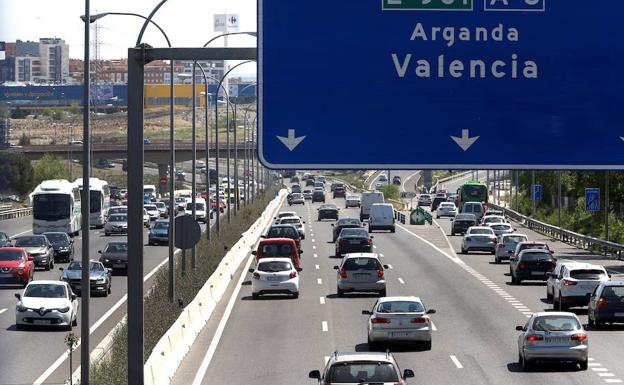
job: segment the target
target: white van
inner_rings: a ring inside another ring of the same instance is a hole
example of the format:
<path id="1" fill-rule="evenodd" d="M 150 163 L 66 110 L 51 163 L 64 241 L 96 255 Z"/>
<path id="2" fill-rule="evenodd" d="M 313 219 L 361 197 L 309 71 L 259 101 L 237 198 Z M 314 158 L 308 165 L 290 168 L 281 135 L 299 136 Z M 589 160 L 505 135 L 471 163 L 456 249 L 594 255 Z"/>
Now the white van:
<path id="1" fill-rule="evenodd" d="M 205 199 L 201 198 L 196 198 L 195 208 L 196 220 L 199 222 L 208 223 L 208 211 Z M 192 215 L 192 211 L 193 205 L 191 200 L 186 203 L 185 211 L 185 215 Z"/>
<path id="2" fill-rule="evenodd" d="M 156 198 L 157 193 L 156 186 L 154 185 L 144 185 L 144 195 L 149 195 L 152 199 L 153 202 Z"/>
<path id="3" fill-rule="evenodd" d="M 473 214 L 476 216 L 478 224 L 480 222 L 481 222 L 484 212 L 485 211 L 482 203 L 480 202 L 466 202 L 463 206 L 461 213 L 468 214 Z"/>
<path id="4" fill-rule="evenodd" d="M 382 192 L 377 191 L 373 192 L 366 192 L 362 193 L 361 199 L 360 214 L 360 220 L 368 219 L 370 215 L 370 211 L 371 207 L 374 203 L 384 203 L 384 196 Z"/>
<path id="5" fill-rule="evenodd" d="M 369 224 L 368 229 L 369 233 L 375 230 L 390 230 L 393 234 L 395 231 L 394 214 L 394 210 L 392 205 L 388 203 L 373 203 L 370 209 Z"/>

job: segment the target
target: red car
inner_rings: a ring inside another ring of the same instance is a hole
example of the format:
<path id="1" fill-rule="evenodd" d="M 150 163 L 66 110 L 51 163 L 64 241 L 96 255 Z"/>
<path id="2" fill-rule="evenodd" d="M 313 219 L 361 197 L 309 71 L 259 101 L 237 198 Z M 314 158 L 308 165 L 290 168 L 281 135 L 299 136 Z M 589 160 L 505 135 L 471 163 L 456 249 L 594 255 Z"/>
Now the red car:
<path id="1" fill-rule="evenodd" d="M 251 252 L 256 257 L 256 262 L 263 258 L 275 258 L 279 257 L 284 258 L 290 258 L 296 269 L 301 269 L 301 259 L 298 247 L 293 239 L 287 238 L 272 238 L 268 239 L 264 239 L 259 242 L 257 250 Z"/>
<path id="2" fill-rule="evenodd" d="M 22 248 L 7 247 L 3 248 L 0 248 L 0 283 L 6 284 L 9 283 L 16 283 L 20 284 L 24 287 L 33 279 L 35 267 L 33 257 L 28 255 L 25 249 Z"/>
<path id="3" fill-rule="evenodd" d="M 224 212 L 226 205 L 224 201 L 222 199 L 219 203 L 220 211 L 222 213 Z M 210 206 L 212 210 L 216 209 L 217 205 L 217 204 L 216 200 L 211 200 L 210 202 Z"/>

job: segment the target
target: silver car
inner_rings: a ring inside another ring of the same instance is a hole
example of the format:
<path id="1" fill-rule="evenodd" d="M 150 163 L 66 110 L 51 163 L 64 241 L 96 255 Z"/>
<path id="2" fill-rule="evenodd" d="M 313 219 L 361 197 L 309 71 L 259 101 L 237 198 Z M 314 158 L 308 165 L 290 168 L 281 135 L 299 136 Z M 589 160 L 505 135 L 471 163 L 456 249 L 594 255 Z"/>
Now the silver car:
<path id="1" fill-rule="evenodd" d="M 54 250 L 52 245 L 48 240 L 45 235 L 25 235 L 13 238 L 13 243 L 14 247 L 25 249 L 29 256 L 32 256 L 34 261 L 35 267 L 44 267 L 45 271 L 54 268 Z"/>
<path id="2" fill-rule="evenodd" d="M 343 258 L 340 266 L 334 266 L 334 270 L 338 270 L 337 277 L 337 295 L 342 298 L 345 292 L 378 292 L 381 297 L 386 297 L 386 291 L 385 270 L 388 265 L 382 265 L 380 261 L 377 253 L 350 253 Z"/>
<path id="3" fill-rule="evenodd" d="M 518 243 L 528 241 L 528 237 L 524 234 L 519 234 L 515 233 L 513 234 L 505 234 L 499 237 L 499 242 L 496 249 L 496 253 L 494 262 L 499 263 L 503 260 L 509 260 L 510 257 L 514 252 Z"/>
<path id="4" fill-rule="evenodd" d="M 316 379 L 319 385 L 330 384 L 337 384 L 341 385 L 372 384 L 381 385 L 385 384 L 402 385 L 407 385 L 406 379 L 414 377 L 414 372 L 406 368 L 402 374 L 393 355 L 389 352 L 382 353 L 378 352 L 357 352 L 341 353 L 335 352 L 327 361 L 325 369 L 322 372 L 318 370 L 314 370 L 309 373 L 309 378 Z"/>
<path id="5" fill-rule="evenodd" d="M 106 297 L 111 293 L 112 269 L 106 268 L 102 262 L 92 260 L 89 267 L 90 275 L 90 294 L 100 294 Z M 80 261 L 72 261 L 66 269 L 61 268 L 61 275 L 60 280 L 68 283 L 73 291 L 74 292 L 79 294 L 81 290 L 82 262 Z"/>
<path id="6" fill-rule="evenodd" d="M 492 223 L 487 226 L 493 229 L 495 236 L 499 237 L 505 234 L 511 234 L 517 230 L 510 224 L 508 223 Z"/>
<path id="7" fill-rule="evenodd" d="M 354 207 L 360 207 L 361 203 L 361 199 L 359 195 L 347 195 L 345 199 L 345 208 Z"/>
<path id="8" fill-rule="evenodd" d="M 519 362 L 525 370 L 530 369 L 537 362 L 571 362 L 579 365 L 581 370 L 588 370 L 588 336 L 576 314 L 567 312 L 541 312 L 533 314 L 524 326 L 517 326 L 515 329 L 522 332 L 518 338 L 518 348 Z"/>
<path id="9" fill-rule="evenodd" d="M 428 315 L 436 313 L 434 309 L 427 310 L 419 297 L 407 296 L 398 296 L 394 297 L 385 297 L 378 299 L 371 311 L 363 310 L 361 314 L 370 315 L 368 322 L 368 341 L 369 349 L 374 350 L 376 343 L 381 341 L 392 342 L 400 341 L 405 342 L 414 342 L 424 344 L 425 350 L 431 350 L 432 342 L 432 324 Z"/>
<path id="10" fill-rule="evenodd" d="M 128 219 L 127 214 L 114 214 L 109 216 L 106 223 L 104 227 L 104 233 L 106 237 L 112 234 L 127 234 L 128 226 Z"/>
<path id="11" fill-rule="evenodd" d="M 492 228 L 483 226 L 473 226 L 468 229 L 462 240 L 461 249 L 461 253 L 465 254 L 471 251 L 483 251 L 490 252 L 495 255 L 496 250 L 497 238 Z"/>

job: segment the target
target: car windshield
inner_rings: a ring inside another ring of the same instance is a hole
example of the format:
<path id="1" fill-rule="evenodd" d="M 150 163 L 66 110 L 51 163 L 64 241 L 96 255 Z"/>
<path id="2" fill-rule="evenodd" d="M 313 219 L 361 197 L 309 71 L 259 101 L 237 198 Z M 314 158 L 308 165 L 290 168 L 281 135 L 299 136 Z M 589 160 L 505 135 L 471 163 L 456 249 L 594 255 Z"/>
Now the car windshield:
<path id="1" fill-rule="evenodd" d="M 106 248 L 105 251 L 107 253 L 127 253 L 128 249 L 128 247 L 127 243 L 123 242 L 118 242 L 114 243 L 109 243 Z"/>
<path id="2" fill-rule="evenodd" d="M 0 261 L 18 261 L 23 259 L 23 254 L 21 251 L 17 250 L 4 250 L 0 249 Z"/>
<path id="3" fill-rule="evenodd" d="M 293 238 L 297 237 L 298 239 L 298 231 L 294 228 L 291 226 L 275 226 L 270 228 L 267 234 L 267 237 L 272 238 L 278 238 L 282 237 L 289 238 Z"/>
<path id="4" fill-rule="evenodd" d="M 599 280 L 605 277 L 606 273 L 600 269 L 576 269 L 570 271 L 570 277 L 575 279 L 584 280 Z"/>
<path id="5" fill-rule="evenodd" d="M 489 228 L 487 229 L 483 228 L 479 228 L 477 229 L 471 229 L 470 231 L 470 235 L 493 235 L 493 230 Z"/>
<path id="6" fill-rule="evenodd" d="M 379 304 L 376 311 L 380 313 L 424 313 L 425 309 L 421 303 L 413 301 L 387 301 Z"/>
<path id="7" fill-rule="evenodd" d="M 604 288 L 604 289 L 601 296 L 606 298 L 613 299 L 617 299 L 624 300 L 624 286 L 608 286 Z"/>
<path id="8" fill-rule="evenodd" d="M 510 235 L 508 236 L 504 236 L 503 239 L 503 243 L 518 243 L 523 242 L 527 240 L 527 237 L 525 236 L 514 235 Z"/>
<path id="9" fill-rule="evenodd" d="M 175 200 L 176 203 L 184 203 L 186 202 L 186 198 L 182 197 L 176 197 Z"/>
<path id="10" fill-rule="evenodd" d="M 127 216 L 125 215 L 110 215 L 108 221 L 111 222 L 126 222 L 127 220 Z"/>
<path id="11" fill-rule="evenodd" d="M 47 298 L 67 298 L 66 289 L 64 285 L 56 284 L 29 284 L 24 294 L 24 297 Z"/>
<path id="12" fill-rule="evenodd" d="M 292 249 L 291 245 L 285 243 L 283 244 L 266 244 L 262 246 L 262 255 L 265 257 L 278 257 L 283 256 L 288 257 L 291 255 Z"/>
<path id="13" fill-rule="evenodd" d="M 153 211 L 157 210 L 157 207 L 154 205 L 145 205 L 144 208 L 149 211 Z"/>
<path id="14" fill-rule="evenodd" d="M 325 379 L 325 383 L 366 384 L 370 384 L 395 383 L 399 381 L 397 372 L 391 363 L 381 362 L 347 362 L 332 365 L 329 370 Z"/>
<path id="15" fill-rule="evenodd" d="M 157 205 L 155 206 L 162 209 L 166 208 L 166 206 L 164 202 L 158 202 L 154 204 Z"/>
<path id="16" fill-rule="evenodd" d="M 333 204 L 325 204 L 320 206 L 320 210 L 336 210 L 337 208 L 337 206 Z"/>
<path id="17" fill-rule="evenodd" d="M 345 261 L 343 268 L 345 270 L 378 270 L 381 265 L 377 259 L 373 258 L 350 258 Z"/>
<path id="18" fill-rule="evenodd" d="M 161 222 L 156 222 L 153 227 L 155 229 L 168 229 L 169 225 L 169 222 L 163 221 L 159 221 Z"/>
<path id="19" fill-rule="evenodd" d="M 55 245 L 68 245 L 69 241 L 68 236 L 64 233 L 47 233 L 43 235 L 45 235 L 49 242 Z"/>
<path id="20" fill-rule="evenodd" d="M 355 237 L 368 238 L 368 234 L 367 230 L 363 229 L 353 228 L 346 228 L 342 230 L 341 229 L 340 236 L 341 238 L 348 237 Z"/>
<path id="21" fill-rule="evenodd" d="M 552 331 L 571 331 L 580 330 L 581 326 L 577 319 L 573 317 L 561 315 L 554 315 L 550 316 L 544 316 L 538 317 L 534 320 L 532 328 L 537 331 L 551 332 Z"/>
<path id="22" fill-rule="evenodd" d="M 292 270 L 292 266 L 290 262 L 282 261 L 270 261 L 268 262 L 260 262 L 257 267 L 257 271 L 268 272 L 277 272 L 288 271 Z"/>
<path id="23" fill-rule="evenodd" d="M 298 193 L 294 193 L 293 195 L 292 193 L 292 198 L 299 199 L 300 199 L 304 196 L 302 194 Z"/>
<path id="24" fill-rule="evenodd" d="M 32 236 L 30 237 L 21 237 L 16 239 L 15 244 L 16 247 L 42 247 L 46 245 L 45 237 L 41 236 Z"/>
<path id="25" fill-rule="evenodd" d="M 72 261 L 68 267 L 67 270 L 81 270 L 82 268 L 82 262 L 78 261 Z M 97 262 L 90 262 L 90 270 L 93 271 L 103 271 L 103 268 L 101 264 Z"/>
<path id="26" fill-rule="evenodd" d="M 553 261 L 554 259 L 552 255 L 550 253 L 546 252 L 525 252 L 519 257 L 523 261 Z"/>

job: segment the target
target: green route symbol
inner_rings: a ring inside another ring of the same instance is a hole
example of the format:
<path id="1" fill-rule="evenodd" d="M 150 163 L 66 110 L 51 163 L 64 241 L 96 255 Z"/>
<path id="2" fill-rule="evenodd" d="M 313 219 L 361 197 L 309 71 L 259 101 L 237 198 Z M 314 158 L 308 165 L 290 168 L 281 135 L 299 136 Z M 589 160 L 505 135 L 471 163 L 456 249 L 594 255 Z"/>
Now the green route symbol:
<path id="1" fill-rule="evenodd" d="M 473 0 L 382 0 L 382 9 L 385 10 L 460 10 L 466 10 L 471 11 L 473 8 Z"/>

